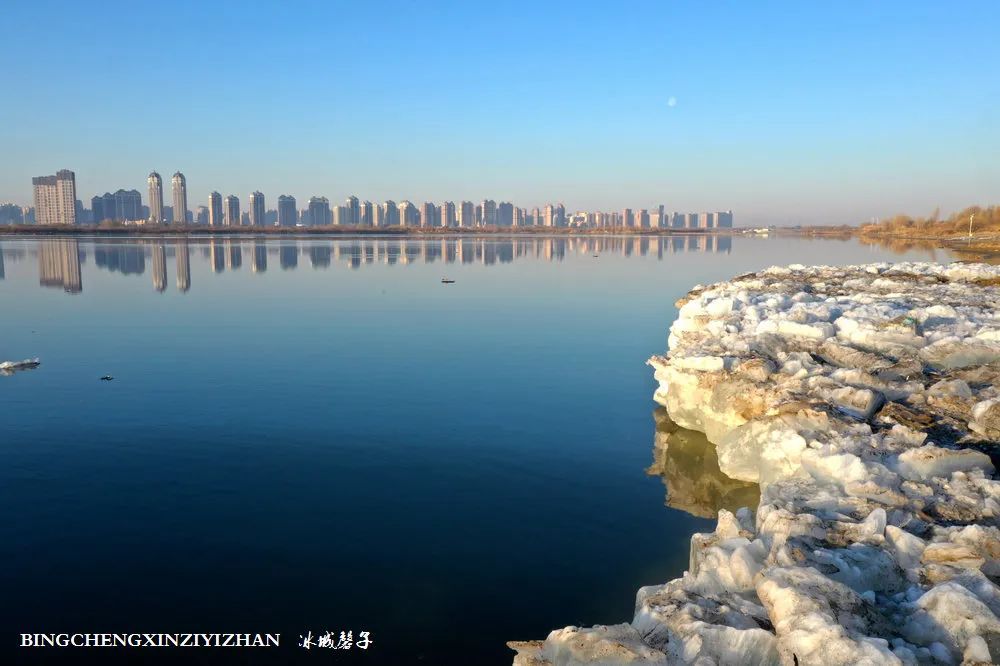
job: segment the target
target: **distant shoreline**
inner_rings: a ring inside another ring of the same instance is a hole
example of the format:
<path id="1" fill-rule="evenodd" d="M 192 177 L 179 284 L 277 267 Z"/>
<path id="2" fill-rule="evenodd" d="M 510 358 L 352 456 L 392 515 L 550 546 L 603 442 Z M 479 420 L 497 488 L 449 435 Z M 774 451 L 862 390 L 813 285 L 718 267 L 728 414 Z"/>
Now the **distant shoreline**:
<path id="1" fill-rule="evenodd" d="M 459 235 L 492 235 L 501 236 L 522 235 L 535 236 L 558 235 L 640 235 L 647 236 L 705 234 L 743 235 L 748 230 L 740 228 L 661 228 L 639 229 L 627 227 L 606 228 L 536 227 L 376 227 L 336 226 L 314 227 L 257 227 L 245 226 L 211 227 L 196 225 L 177 226 L 171 225 L 148 225 L 124 227 L 106 227 L 87 225 L 10 225 L 0 227 L 0 236 L 62 236 L 67 235 L 127 237 L 132 236 L 172 236 L 195 237 L 259 235 L 282 236 L 370 236 L 419 237 L 437 237 Z"/>

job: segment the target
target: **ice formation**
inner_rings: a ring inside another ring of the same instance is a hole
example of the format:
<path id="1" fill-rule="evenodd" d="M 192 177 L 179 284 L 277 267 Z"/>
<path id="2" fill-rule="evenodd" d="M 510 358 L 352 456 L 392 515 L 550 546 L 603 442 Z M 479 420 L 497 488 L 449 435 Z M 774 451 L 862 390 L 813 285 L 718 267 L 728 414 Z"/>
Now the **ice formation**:
<path id="1" fill-rule="evenodd" d="M 544 640 L 514 643 L 515 665 L 632 664 L 984 664 L 1000 662 L 1000 487 L 994 467 L 1000 427 L 1000 268 L 979 264 L 900 263 L 842 267 L 777 267 L 692 291 L 681 302 L 669 338 L 670 353 L 649 359 L 659 385 L 654 397 L 679 426 L 703 432 L 716 446 L 720 470 L 731 478 L 760 485 L 760 506 L 719 511 L 716 531 L 692 536 L 689 569 L 679 580 L 639 589 L 632 624 L 556 630 Z"/>
<path id="2" fill-rule="evenodd" d="M 36 368 L 40 365 L 40 361 L 37 357 L 33 359 L 27 359 L 20 361 L 6 361 L 0 362 L 0 375 L 10 375 L 17 371 Z"/>

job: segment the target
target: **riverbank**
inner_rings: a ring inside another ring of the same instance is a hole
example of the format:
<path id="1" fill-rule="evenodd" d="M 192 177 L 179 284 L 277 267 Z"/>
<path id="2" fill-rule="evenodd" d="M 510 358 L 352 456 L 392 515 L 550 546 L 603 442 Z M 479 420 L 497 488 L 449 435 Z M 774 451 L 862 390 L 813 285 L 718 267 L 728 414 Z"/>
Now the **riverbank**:
<path id="1" fill-rule="evenodd" d="M 738 235 L 746 230 L 727 228 L 669 228 L 641 229 L 635 228 L 515 227 L 359 227 L 337 226 L 315 227 L 255 227 L 247 226 L 213 227 L 201 225 L 176 226 L 171 225 L 102 226 L 96 225 L 0 225 L 0 236 L 59 236 L 72 235 L 122 237 L 143 236 L 186 236 L 201 237 L 224 236 L 369 236 L 432 237 L 463 235 L 491 235 L 498 236 L 525 235 L 529 236 L 572 235 L 604 236 L 613 235 L 638 235 L 647 236 L 709 234 Z"/>
<path id="2" fill-rule="evenodd" d="M 639 589 L 631 623 L 555 630 L 544 641 L 512 642 L 516 665 L 579 664 L 894 664 L 995 663 L 1000 657 L 1000 491 L 995 469 L 1000 423 L 1000 268 L 985 265 L 904 263 L 831 268 L 775 268 L 691 291 L 679 304 L 679 316 L 670 329 L 669 354 L 649 359 L 659 385 L 654 397 L 679 426 L 703 432 L 716 445 L 721 472 L 732 478 L 760 485 L 760 506 L 719 512 L 715 532 L 692 536 L 689 569 L 680 579 Z"/>

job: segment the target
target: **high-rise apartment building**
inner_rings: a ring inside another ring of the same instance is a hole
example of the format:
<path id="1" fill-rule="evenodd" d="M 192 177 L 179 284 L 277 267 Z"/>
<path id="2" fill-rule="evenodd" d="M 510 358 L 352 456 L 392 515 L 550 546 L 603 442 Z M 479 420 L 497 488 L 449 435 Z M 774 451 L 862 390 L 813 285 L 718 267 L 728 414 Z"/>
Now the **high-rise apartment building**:
<path id="1" fill-rule="evenodd" d="M 355 196 L 352 195 L 347 198 L 345 202 L 345 206 L 348 210 L 343 224 L 351 226 L 356 226 L 360 224 L 360 219 L 361 215 L 359 199 Z"/>
<path id="2" fill-rule="evenodd" d="M 209 215 L 209 211 L 208 207 L 204 206 L 198 206 L 196 215 L 195 220 L 196 224 L 201 225 L 208 225 L 210 222 Z"/>
<path id="3" fill-rule="evenodd" d="M 554 215 L 554 225 L 557 227 L 567 227 L 567 220 L 565 207 L 561 202 L 555 206 Z"/>
<path id="4" fill-rule="evenodd" d="M 458 210 L 458 226 L 461 227 L 466 228 L 475 226 L 475 205 L 470 201 L 462 201 Z"/>
<path id="5" fill-rule="evenodd" d="M 451 228 L 456 226 L 456 207 L 454 202 L 448 201 L 441 204 L 440 211 L 440 218 L 439 222 L 441 226 Z"/>
<path id="6" fill-rule="evenodd" d="M 266 222 L 265 219 L 266 214 L 265 197 L 260 191 L 254 191 L 249 198 L 249 222 L 251 226 L 257 227 L 264 226 Z"/>
<path id="7" fill-rule="evenodd" d="M 551 204 L 547 204 L 544 209 L 543 226 L 547 227 L 551 227 L 555 226 L 555 207 Z"/>
<path id="8" fill-rule="evenodd" d="M 284 227 L 292 227 L 296 226 L 297 220 L 297 214 L 296 201 L 294 197 L 290 195 L 281 195 L 278 197 L 277 212 L 277 226 Z"/>
<path id="9" fill-rule="evenodd" d="M 635 221 L 635 226 L 638 228 L 650 228 L 650 217 L 649 213 L 647 209 L 641 209 L 636 216 Z"/>
<path id="10" fill-rule="evenodd" d="M 312 226 L 330 226 L 333 222 L 329 200 L 325 197 L 314 197 L 309 198 L 307 213 L 308 223 Z"/>
<path id="11" fill-rule="evenodd" d="M 64 169 L 51 176 L 34 177 L 31 181 L 33 185 L 36 223 L 44 225 L 62 224 L 71 225 L 76 223 L 76 197 L 75 176 L 74 172 Z"/>
<path id="12" fill-rule="evenodd" d="M 241 226 L 240 203 L 238 197 L 234 195 L 227 195 L 224 200 L 224 226 Z"/>
<path id="13" fill-rule="evenodd" d="M 497 205 L 495 201 L 491 200 L 484 200 L 481 205 L 482 207 L 482 224 L 486 226 L 495 226 L 497 223 Z"/>
<path id="14" fill-rule="evenodd" d="M 383 226 L 399 226 L 401 223 L 399 216 L 399 212 L 397 204 L 391 200 L 387 200 L 383 205 Z"/>
<path id="15" fill-rule="evenodd" d="M 397 205 L 397 212 L 398 216 L 397 223 L 401 226 L 418 226 L 419 222 L 419 215 L 417 209 L 411 202 L 404 200 Z"/>
<path id="16" fill-rule="evenodd" d="M 214 190 L 209 197 L 209 226 L 222 226 L 224 218 L 222 197 L 220 193 Z"/>
<path id="17" fill-rule="evenodd" d="M 513 205 L 509 202 L 501 202 L 497 207 L 495 224 L 499 226 L 509 227 L 514 225 L 514 218 Z"/>
<path id="18" fill-rule="evenodd" d="M 361 226 L 373 226 L 374 224 L 375 212 L 374 214 L 375 207 L 372 202 L 366 200 L 360 205 L 359 212 L 359 218 L 357 223 Z"/>
<path id="19" fill-rule="evenodd" d="M 173 220 L 175 224 L 187 225 L 188 217 L 188 207 L 186 185 L 186 178 L 180 171 L 173 173 L 172 180 Z"/>
<path id="20" fill-rule="evenodd" d="M 421 207 L 420 214 L 420 227 L 432 227 L 437 226 L 436 206 L 431 202 L 424 202 Z"/>
<path id="21" fill-rule="evenodd" d="M 148 221 L 153 224 L 161 224 L 165 222 L 163 204 L 162 177 L 155 171 L 149 174 L 147 181 L 148 185 L 149 205 L 149 216 Z"/>

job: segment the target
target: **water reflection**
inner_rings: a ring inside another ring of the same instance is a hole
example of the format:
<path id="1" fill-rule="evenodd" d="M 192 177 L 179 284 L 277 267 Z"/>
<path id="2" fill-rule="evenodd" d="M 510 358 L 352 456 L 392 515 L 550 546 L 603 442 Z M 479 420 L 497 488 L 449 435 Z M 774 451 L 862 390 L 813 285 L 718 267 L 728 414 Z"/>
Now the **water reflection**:
<path id="1" fill-rule="evenodd" d="M 182 240 L 177 243 L 176 254 L 177 288 L 179 292 L 187 292 L 190 288 L 191 283 L 190 268 L 190 254 L 187 240 Z"/>
<path id="2" fill-rule="evenodd" d="M 3 258 L 16 261 L 25 256 L 37 256 L 41 286 L 62 288 L 71 293 L 82 291 L 82 284 L 79 265 L 92 252 L 97 268 L 124 275 L 144 275 L 148 256 L 153 271 L 152 280 L 155 291 L 164 292 L 169 286 L 168 263 L 171 252 L 175 253 L 177 291 L 186 292 L 191 288 L 191 252 L 215 274 L 241 270 L 245 248 L 252 273 L 265 273 L 270 262 L 277 261 L 282 271 L 297 270 L 301 255 L 311 269 L 327 269 L 339 265 L 355 271 L 370 265 L 450 264 L 492 266 L 511 264 L 522 260 L 560 262 L 570 257 L 584 258 L 651 257 L 658 261 L 669 261 L 672 254 L 729 255 L 733 250 L 734 237 L 729 235 L 687 234 L 670 236 L 588 236 L 499 238 L 493 237 L 421 238 L 271 239 L 249 237 L 198 239 L 141 238 L 125 240 L 63 239 L 39 240 L 27 249 L 7 249 L 0 252 L 0 280 L 10 273 L 10 263 L 5 270 Z M 931 259 L 948 260 L 948 251 L 916 244 L 916 249 L 927 249 Z M 915 245 L 896 243 L 888 245 L 894 253 L 915 249 Z M 749 238 L 738 242 L 748 245 L 769 241 Z M 873 247 L 865 241 L 861 247 Z"/>
<path id="3" fill-rule="evenodd" d="M 82 282 L 81 261 L 78 241 L 70 239 L 40 241 L 38 251 L 39 281 L 40 286 L 61 288 L 68 293 L 78 293 L 82 291 Z"/>
<path id="4" fill-rule="evenodd" d="M 158 292 L 164 292 L 167 286 L 166 250 L 164 244 L 158 244 L 153 246 L 152 251 L 152 278 L 154 290 Z"/>
<path id="5" fill-rule="evenodd" d="M 734 512 L 742 507 L 756 508 L 759 502 L 759 485 L 731 479 L 720 471 L 715 447 L 702 433 L 681 428 L 669 418 L 665 409 L 661 407 L 654 411 L 655 429 L 653 452 L 653 464 L 646 470 L 648 475 L 661 477 L 666 488 L 666 506 L 685 511 L 696 516 L 710 518 L 715 517 L 719 509 L 726 509 Z"/>

